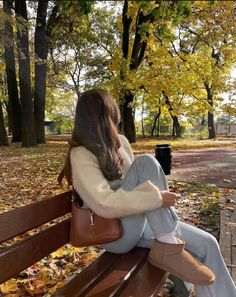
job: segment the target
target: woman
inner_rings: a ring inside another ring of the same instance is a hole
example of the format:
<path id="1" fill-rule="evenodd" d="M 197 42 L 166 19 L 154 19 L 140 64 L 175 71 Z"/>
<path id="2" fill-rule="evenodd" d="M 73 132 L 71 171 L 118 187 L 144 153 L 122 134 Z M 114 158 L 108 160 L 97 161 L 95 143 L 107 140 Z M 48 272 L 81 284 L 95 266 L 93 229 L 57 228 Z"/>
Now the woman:
<path id="1" fill-rule="evenodd" d="M 118 133 L 118 126 L 120 119 L 119 109 L 114 99 L 105 90 L 97 89 L 84 92 L 80 97 L 77 104 L 74 127 L 69 150 L 65 166 L 58 178 L 60 183 L 64 176 L 81 196 L 86 206 L 90 207 L 98 215 L 109 218 L 120 217 L 124 228 L 124 235 L 119 240 L 103 245 L 106 250 L 115 253 L 125 253 L 137 246 L 150 248 L 148 260 L 152 265 L 162 268 L 185 281 L 189 282 L 195 285 L 197 297 L 236 297 L 236 289 L 222 258 L 217 241 L 213 236 L 199 229 L 179 221 L 172 207 L 180 195 L 169 192 L 165 176 L 159 164 L 154 157 L 147 155 L 140 156 L 134 160 L 131 148 L 126 138 Z"/>

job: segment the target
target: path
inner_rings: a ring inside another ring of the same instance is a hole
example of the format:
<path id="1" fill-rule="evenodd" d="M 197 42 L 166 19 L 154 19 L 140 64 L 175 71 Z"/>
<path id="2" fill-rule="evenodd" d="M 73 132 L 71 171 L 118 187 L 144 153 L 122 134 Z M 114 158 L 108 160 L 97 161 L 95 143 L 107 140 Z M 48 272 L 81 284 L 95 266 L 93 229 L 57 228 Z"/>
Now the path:
<path id="1" fill-rule="evenodd" d="M 226 197 L 222 197 L 222 204 L 220 214 L 220 243 L 222 254 L 234 280 L 236 283 L 236 149 L 222 149 L 209 149 L 193 150 L 173 152 L 172 155 L 172 167 L 171 174 L 167 178 L 176 180 L 203 184 L 206 183 L 216 184 L 219 188 L 228 188 L 230 195 Z"/>
<path id="2" fill-rule="evenodd" d="M 190 182 L 203 183 L 210 183 L 215 184 L 219 187 L 226 188 L 236 189 L 236 149 L 230 149 L 226 148 L 222 149 L 215 149 L 210 149 L 192 150 L 172 152 L 172 166 L 171 175 L 167 178 Z"/>

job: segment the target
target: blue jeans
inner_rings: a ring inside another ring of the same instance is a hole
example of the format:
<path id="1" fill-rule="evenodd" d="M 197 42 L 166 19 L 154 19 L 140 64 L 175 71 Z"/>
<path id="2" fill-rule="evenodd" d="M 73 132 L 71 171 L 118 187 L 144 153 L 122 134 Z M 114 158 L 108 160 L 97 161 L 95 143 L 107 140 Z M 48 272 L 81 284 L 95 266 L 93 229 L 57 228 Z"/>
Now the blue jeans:
<path id="1" fill-rule="evenodd" d="M 118 240 L 101 246 L 106 250 L 115 253 L 125 253 L 136 246 L 149 248 L 153 245 L 154 239 L 153 233 L 158 235 L 171 232 L 175 232 L 185 243 L 185 248 L 195 257 L 210 268 L 216 274 L 216 280 L 214 284 L 210 286 L 195 286 L 195 289 L 197 297 L 236 297 L 236 288 L 222 257 L 217 240 L 209 233 L 180 221 L 172 208 L 160 208 L 148 212 L 127 217 L 122 218 L 122 222 L 124 229 L 124 235 Z M 131 190 L 138 185 L 149 180 L 161 190 L 168 190 L 168 187 L 165 175 L 160 165 L 156 159 L 150 155 L 142 155 L 134 160 L 122 184 L 122 188 L 126 190 Z"/>

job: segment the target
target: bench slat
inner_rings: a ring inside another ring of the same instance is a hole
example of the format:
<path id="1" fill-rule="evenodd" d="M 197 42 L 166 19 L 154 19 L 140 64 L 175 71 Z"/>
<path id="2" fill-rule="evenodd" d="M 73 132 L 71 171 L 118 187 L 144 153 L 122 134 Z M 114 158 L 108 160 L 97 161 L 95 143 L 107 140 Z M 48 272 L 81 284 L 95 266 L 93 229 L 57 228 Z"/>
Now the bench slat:
<path id="1" fill-rule="evenodd" d="M 156 296 L 155 292 L 156 293 L 158 293 L 165 282 L 168 276 L 168 273 L 160 269 L 153 266 L 146 261 L 142 268 L 140 270 L 135 276 L 133 280 L 129 283 L 125 289 L 121 294 L 120 297 L 131 297 L 129 296 L 136 297 L 144 296 L 147 297 Z"/>
<path id="2" fill-rule="evenodd" d="M 69 241 L 70 219 L 66 220 L 22 241 L 14 245 L 3 251 L 0 255 L 0 283 L 2 283 L 18 274 L 20 272 L 59 248 Z"/>
<path id="3" fill-rule="evenodd" d="M 56 297 L 76 297 L 80 296 L 81 297 L 88 293 L 94 285 L 96 285 L 113 264 L 120 259 L 120 255 L 116 254 L 113 254 L 106 252 L 101 255 L 94 261 L 90 265 L 85 268 L 76 276 L 68 283 L 56 292 L 53 296 Z"/>
<path id="4" fill-rule="evenodd" d="M 119 261 L 115 262 L 111 268 L 108 274 L 85 296 L 88 297 L 115 297 L 120 296 L 121 292 L 128 283 L 138 271 L 146 259 L 148 253 L 148 249 L 135 248 L 131 252 L 121 255 Z"/>
<path id="5" fill-rule="evenodd" d="M 41 225 L 65 214 L 71 211 L 71 192 L 70 191 L 54 196 L 53 198 L 40 201 L 27 206 L 21 207 L 5 213 L 0 214 L 0 243 Z"/>
<path id="6" fill-rule="evenodd" d="M 111 297 L 120 296 L 121 292 L 141 267 L 146 259 L 149 249 L 137 248 L 126 254 L 119 255 L 106 252 L 84 269 L 67 284 L 52 296 L 57 297 Z"/>

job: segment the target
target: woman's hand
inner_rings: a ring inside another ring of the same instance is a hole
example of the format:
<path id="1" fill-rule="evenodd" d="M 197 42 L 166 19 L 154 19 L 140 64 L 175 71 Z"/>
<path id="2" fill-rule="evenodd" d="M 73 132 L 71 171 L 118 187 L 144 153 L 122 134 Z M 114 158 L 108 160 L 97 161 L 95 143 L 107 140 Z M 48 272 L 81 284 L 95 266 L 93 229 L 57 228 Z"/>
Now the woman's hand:
<path id="1" fill-rule="evenodd" d="M 163 199 L 163 203 L 162 208 L 167 208 L 171 206 L 175 206 L 176 201 L 180 199 L 182 195 L 171 192 L 165 191 L 161 191 L 162 199 Z"/>

